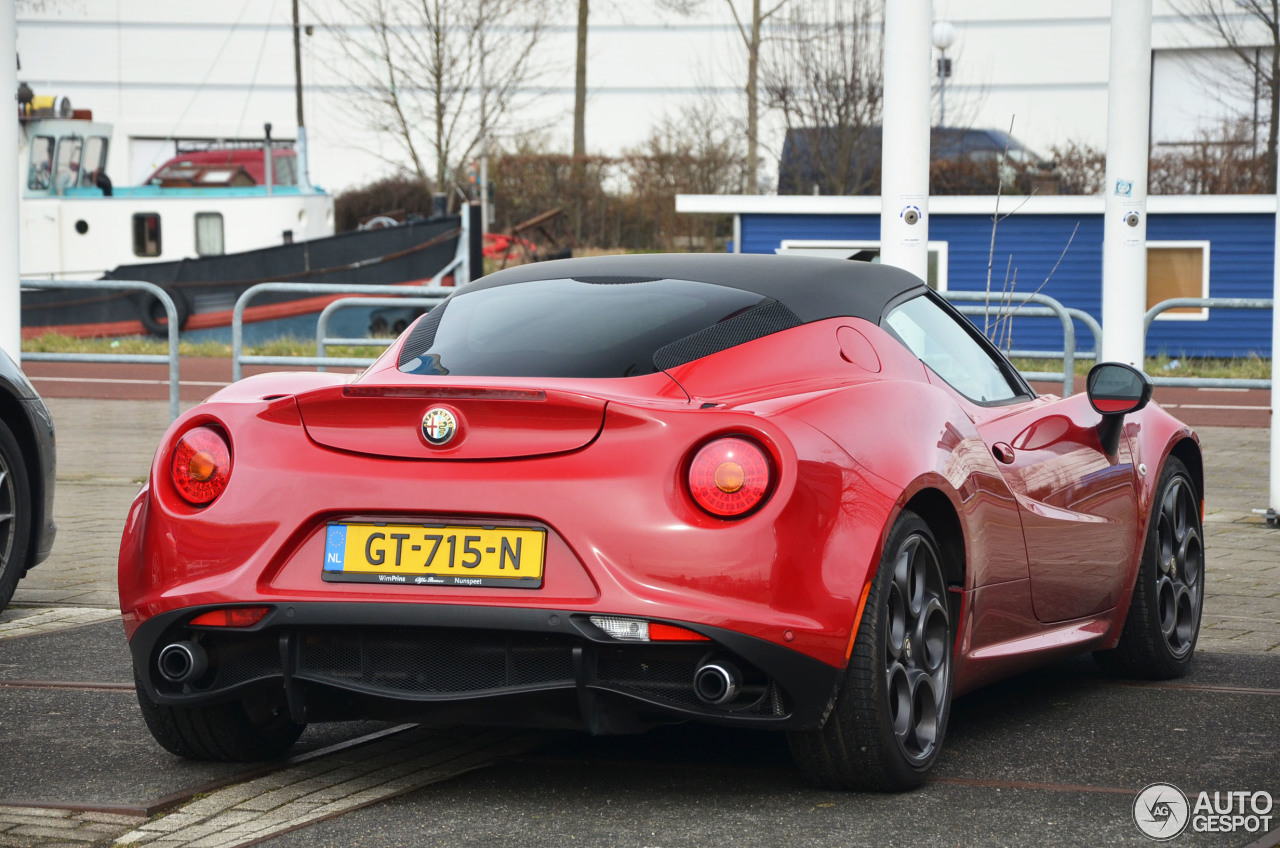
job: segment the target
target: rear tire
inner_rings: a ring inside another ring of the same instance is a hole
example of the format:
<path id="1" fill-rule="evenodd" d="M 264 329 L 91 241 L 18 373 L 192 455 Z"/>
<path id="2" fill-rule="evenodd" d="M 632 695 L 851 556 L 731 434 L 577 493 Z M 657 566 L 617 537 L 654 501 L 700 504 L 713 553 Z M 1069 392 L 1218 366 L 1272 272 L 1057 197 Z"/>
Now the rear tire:
<path id="1" fill-rule="evenodd" d="M 949 715 L 954 634 L 938 546 L 928 525 L 915 513 L 905 509 L 893 525 L 868 596 L 848 666 L 826 725 L 818 730 L 792 731 L 788 735 L 796 765 L 806 777 L 832 789 L 902 791 L 921 786 L 940 752 Z"/>
<path id="2" fill-rule="evenodd" d="M 32 529 L 32 499 L 26 467 L 19 444 L 6 424 L 0 420 L 0 611 L 7 606 L 26 567 Z"/>
<path id="3" fill-rule="evenodd" d="M 148 729 L 159 744 L 173 754 L 190 760 L 240 762 L 266 761 L 280 757 L 292 747 L 306 727 L 291 720 L 283 696 L 273 699 L 261 693 L 242 700 L 195 706 L 172 706 L 160 705 L 151 700 L 141 682 L 135 681 L 138 700 Z"/>
<path id="4" fill-rule="evenodd" d="M 1115 649 L 1093 653 L 1096 661 L 1108 673 L 1142 679 L 1170 679 L 1184 676 L 1190 666 L 1201 623 L 1205 583 L 1204 537 L 1196 488 L 1183 462 L 1170 456 L 1162 470 L 1153 505 L 1154 509 L 1123 633 Z"/>

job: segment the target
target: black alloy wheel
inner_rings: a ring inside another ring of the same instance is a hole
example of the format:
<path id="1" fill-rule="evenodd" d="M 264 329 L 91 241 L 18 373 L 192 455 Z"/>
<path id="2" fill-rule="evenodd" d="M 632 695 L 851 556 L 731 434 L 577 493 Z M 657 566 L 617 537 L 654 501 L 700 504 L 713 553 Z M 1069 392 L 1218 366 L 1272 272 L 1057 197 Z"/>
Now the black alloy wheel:
<path id="1" fill-rule="evenodd" d="M 1171 456 L 1162 470 L 1136 583 L 1121 639 L 1114 650 L 1095 652 L 1095 657 L 1104 670 L 1145 679 L 1168 679 L 1185 675 L 1191 661 L 1200 628 L 1205 588 L 1205 553 L 1199 494 L 1183 462 Z"/>
<path id="2" fill-rule="evenodd" d="M 939 548 L 928 524 L 912 511 L 904 510 L 893 525 L 869 593 L 848 666 L 833 709 L 823 729 L 791 732 L 788 737 L 798 766 L 807 777 L 830 788 L 901 792 L 922 785 L 941 749 L 949 716 L 954 629 Z"/>

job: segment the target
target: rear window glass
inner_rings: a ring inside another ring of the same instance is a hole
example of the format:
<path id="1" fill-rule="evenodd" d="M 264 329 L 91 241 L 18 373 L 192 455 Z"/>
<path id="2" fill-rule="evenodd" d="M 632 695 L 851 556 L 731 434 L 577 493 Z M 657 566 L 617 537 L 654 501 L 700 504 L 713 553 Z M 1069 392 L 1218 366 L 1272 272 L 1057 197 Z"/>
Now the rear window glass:
<path id="1" fill-rule="evenodd" d="M 775 301 L 758 294 L 717 285 L 679 280 L 657 280 L 638 282 L 584 282 L 567 278 L 508 285 L 457 294 L 422 320 L 406 342 L 400 369 L 408 373 L 485 376 L 626 377 L 654 373 L 659 369 L 654 356 L 663 348 Z M 434 325 L 434 339 L 427 335 Z"/>

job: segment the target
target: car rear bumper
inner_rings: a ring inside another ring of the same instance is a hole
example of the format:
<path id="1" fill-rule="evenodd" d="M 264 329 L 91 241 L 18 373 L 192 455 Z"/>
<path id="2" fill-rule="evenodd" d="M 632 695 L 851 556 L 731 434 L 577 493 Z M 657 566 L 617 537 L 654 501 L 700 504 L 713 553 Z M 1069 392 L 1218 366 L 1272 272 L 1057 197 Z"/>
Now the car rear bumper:
<path id="1" fill-rule="evenodd" d="M 813 728 L 823 724 L 844 670 L 777 644 L 721 628 L 676 622 L 711 639 L 697 642 L 625 642 L 609 637 L 580 612 L 545 609 L 408 604 L 326 602 L 274 604 L 267 615 L 251 628 L 190 627 L 187 622 L 211 606 L 192 607 L 161 614 L 142 623 L 129 643 L 138 675 L 151 700 L 168 705 L 197 705 L 235 698 L 254 688 L 284 689 L 295 720 L 329 720 L 368 717 L 548 727 L 578 727 L 594 733 L 627 732 L 666 722 L 691 720 L 779 729 Z M 208 660 L 208 671 L 180 683 L 161 676 L 157 658 L 166 645 L 193 642 Z M 739 680 L 736 695 L 719 706 L 700 699 L 693 684 L 695 671 L 709 662 L 729 667 Z"/>

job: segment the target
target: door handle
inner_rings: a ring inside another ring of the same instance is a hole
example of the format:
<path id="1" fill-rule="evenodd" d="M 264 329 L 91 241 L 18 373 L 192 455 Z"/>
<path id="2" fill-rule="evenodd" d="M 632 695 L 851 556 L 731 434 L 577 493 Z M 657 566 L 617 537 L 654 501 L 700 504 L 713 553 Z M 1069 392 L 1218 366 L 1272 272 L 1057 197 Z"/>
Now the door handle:
<path id="1" fill-rule="evenodd" d="M 1014 462 L 1015 457 L 1015 453 L 1012 447 L 1005 442 L 995 443 L 992 447 L 992 452 L 996 459 L 1005 464 L 1010 464 Z"/>

